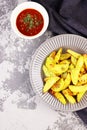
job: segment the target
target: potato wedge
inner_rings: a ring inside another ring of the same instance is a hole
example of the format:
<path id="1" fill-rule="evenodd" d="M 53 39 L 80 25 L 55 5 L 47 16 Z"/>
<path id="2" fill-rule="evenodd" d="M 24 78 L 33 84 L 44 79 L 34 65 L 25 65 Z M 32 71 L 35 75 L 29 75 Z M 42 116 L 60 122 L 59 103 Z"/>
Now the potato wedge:
<path id="1" fill-rule="evenodd" d="M 83 57 L 84 57 L 84 61 L 86 68 L 87 71 L 87 54 L 84 54 Z"/>
<path id="2" fill-rule="evenodd" d="M 49 90 L 48 92 L 52 95 L 54 96 L 55 92 L 50 89 Z"/>
<path id="3" fill-rule="evenodd" d="M 50 88 L 55 92 L 59 92 L 65 89 L 69 86 L 71 81 L 71 77 L 69 73 L 68 73 L 66 77 L 65 81 L 61 78 L 62 79 L 58 80 L 59 81 Z"/>
<path id="4" fill-rule="evenodd" d="M 49 71 L 45 65 L 44 64 L 42 68 L 44 73 L 46 77 L 49 77 L 50 76 L 50 72 Z"/>
<path id="5" fill-rule="evenodd" d="M 64 60 L 59 63 L 61 64 L 70 64 L 70 61 L 68 60 Z"/>
<path id="6" fill-rule="evenodd" d="M 78 93 L 79 92 L 73 92 L 73 96 L 76 96 Z"/>
<path id="7" fill-rule="evenodd" d="M 55 64 L 54 67 L 51 68 L 51 71 L 56 74 L 59 75 L 60 75 L 68 70 L 69 64 L 69 63 L 65 64 Z"/>
<path id="8" fill-rule="evenodd" d="M 78 58 L 82 55 L 76 52 L 71 50 L 72 49 L 67 49 L 67 52 L 76 58 Z"/>
<path id="9" fill-rule="evenodd" d="M 44 77 L 44 82 L 48 82 L 46 81 L 50 78 L 48 77 L 46 77 L 45 79 Z"/>
<path id="10" fill-rule="evenodd" d="M 43 88 L 43 93 L 47 92 L 60 78 L 58 77 L 50 77 L 46 82 Z"/>
<path id="11" fill-rule="evenodd" d="M 83 74 L 85 75 L 82 75 L 79 79 L 80 84 L 86 84 L 87 82 L 87 74 Z"/>
<path id="12" fill-rule="evenodd" d="M 63 54 L 61 54 L 60 59 L 61 60 L 68 60 L 66 59 L 70 58 L 71 54 L 67 53 Z"/>
<path id="13" fill-rule="evenodd" d="M 76 66 L 76 70 L 77 69 L 80 71 L 84 63 L 83 56 L 80 56 L 78 59 Z"/>
<path id="14" fill-rule="evenodd" d="M 44 73 L 46 77 L 55 76 L 57 76 L 55 74 L 48 70 L 48 69 L 44 64 L 42 68 Z"/>
<path id="15" fill-rule="evenodd" d="M 63 72 L 65 73 L 61 74 L 61 78 L 63 78 L 65 80 L 67 76 L 68 72 Z"/>
<path id="16" fill-rule="evenodd" d="M 69 89 L 73 92 L 80 92 L 87 91 L 87 83 L 86 85 L 78 86 L 73 85 L 69 85 Z"/>
<path id="17" fill-rule="evenodd" d="M 50 69 L 51 66 L 52 68 L 55 64 L 55 62 L 53 58 L 51 57 L 47 57 L 45 64 L 48 69 Z"/>
<path id="18" fill-rule="evenodd" d="M 74 69 L 75 68 L 73 64 L 71 63 L 69 66 L 68 72 L 72 73 L 71 72 L 73 68 Z"/>
<path id="19" fill-rule="evenodd" d="M 55 57 L 55 62 L 58 63 L 61 55 L 62 53 L 62 48 L 60 48 L 57 53 Z"/>
<path id="20" fill-rule="evenodd" d="M 77 94 L 77 102 L 81 102 L 80 101 L 84 95 L 86 91 L 84 91 Z"/>
<path id="21" fill-rule="evenodd" d="M 63 104 L 66 104 L 67 102 L 65 98 L 61 93 L 57 92 L 53 95 Z"/>
<path id="22" fill-rule="evenodd" d="M 72 69 L 71 74 L 71 78 L 74 85 L 76 85 L 78 81 L 79 77 L 79 74 L 84 62 L 83 61 L 83 56 L 80 56 L 78 59 L 76 66 L 76 68 Z"/>
<path id="23" fill-rule="evenodd" d="M 84 63 L 83 65 L 80 72 L 81 72 L 82 76 L 84 74 L 86 74 L 86 69 Z"/>
<path id="24" fill-rule="evenodd" d="M 76 85 L 78 81 L 79 73 L 79 72 L 76 68 L 72 70 L 71 73 L 71 79 L 73 84 Z"/>
<path id="25" fill-rule="evenodd" d="M 70 73 L 68 73 L 64 82 L 63 90 L 64 89 L 65 89 L 70 85 L 71 81 L 71 77 Z"/>
<path id="26" fill-rule="evenodd" d="M 74 66 L 76 66 L 77 62 L 77 59 L 73 56 L 71 56 L 71 61 Z"/>
<path id="27" fill-rule="evenodd" d="M 56 51 L 53 51 L 50 55 L 50 57 L 54 59 L 56 54 Z"/>
<path id="28" fill-rule="evenodd" d="M 62 78 L 58 80 L 51 88 L 51 90 L 55 92 L 59 92 L 63 89 L 64 85 L 64 80 Z"/>
<path id="29" fill-rule="evenodd" d="M 72 91 L 71 93 L 69 89 L 65 89 L 67 90 L 63 90 L 62 92 L 68 101 L 72 104 L 76 103 L 76 101 L 74 97 L 72 95 Z"/>

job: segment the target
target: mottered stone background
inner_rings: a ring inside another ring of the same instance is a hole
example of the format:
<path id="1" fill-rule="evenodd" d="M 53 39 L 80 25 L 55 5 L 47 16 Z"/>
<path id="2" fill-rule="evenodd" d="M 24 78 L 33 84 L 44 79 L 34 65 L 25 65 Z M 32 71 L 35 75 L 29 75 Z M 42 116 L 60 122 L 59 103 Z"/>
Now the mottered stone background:
<path id="1" fill-rule="evenodd" d="M 12 10 L 17 6 L 17 4 L 24 2 L 26 0 L 17 0 L 19 1 L 13 0 L 0 0 L 0 130 L 67 130 L 86 130 L 85 126 L 79 118 L 72 113 L 70 112 L 63 112 L 59 111 L 57 112 L 49 108 L 48 105 L 43 102 L 42 101 L 35 93 L 30 83 L 29 78 L 29 68 L 30 62 L 35 51 L 42 42 L 51 37 L 52 33 L 47 31 L 44 35 L 37 39 L 33 40 L 25 40 L 21 38 L 20 38 L 15 34 L 11 28 L 10 22 L 10 18 Z"/>

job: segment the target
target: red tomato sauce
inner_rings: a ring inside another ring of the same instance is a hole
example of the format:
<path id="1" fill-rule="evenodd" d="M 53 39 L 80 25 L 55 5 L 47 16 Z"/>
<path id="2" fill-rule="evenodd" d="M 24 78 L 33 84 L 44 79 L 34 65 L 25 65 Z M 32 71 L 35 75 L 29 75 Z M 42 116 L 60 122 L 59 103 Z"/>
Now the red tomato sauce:
<path id="1" fill-rule="evenodd" d="M 33 36 L 39 33 L 42 29 L 44 24 L 44 20 L 42 15 L 41 14 L 41 13 L 34 9 L 26 9 L 22 11 L 18 16 L 16 20 L 16 25 L 19 31 L 23 34 L 27 36 Z"/>

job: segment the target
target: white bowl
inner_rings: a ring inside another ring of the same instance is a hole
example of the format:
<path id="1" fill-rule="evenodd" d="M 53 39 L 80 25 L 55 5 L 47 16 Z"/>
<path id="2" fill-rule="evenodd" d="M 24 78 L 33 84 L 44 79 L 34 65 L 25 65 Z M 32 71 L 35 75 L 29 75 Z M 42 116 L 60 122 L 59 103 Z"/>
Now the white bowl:
<path id="1" fill-rule="evenodd" d="M 49 17 L 47 12 L 45 8 L 41 5 L 35 2 L 25 2 L 21 4 L 16 7 L 13 11 L 11 15 L 11 20 L 10 18 L 11 24 L 11 25 L 15 33 L 20 37 L 26 39 L 31 39 L 38 38 L 40 36 L 46 31 L 49 24 Z M 27 36 L 22 34 L 18 29 L 16 25 L 17 16 L 21 13 L 19 12 L 21 12 L 26 9 L 30 9 L 28 8 L 33 9 L 34 9 L 41 13 L 41 15 L 42 15 L 44 20 L 44 24 L 42 30 L 37 34 L 33 36 Z"/>

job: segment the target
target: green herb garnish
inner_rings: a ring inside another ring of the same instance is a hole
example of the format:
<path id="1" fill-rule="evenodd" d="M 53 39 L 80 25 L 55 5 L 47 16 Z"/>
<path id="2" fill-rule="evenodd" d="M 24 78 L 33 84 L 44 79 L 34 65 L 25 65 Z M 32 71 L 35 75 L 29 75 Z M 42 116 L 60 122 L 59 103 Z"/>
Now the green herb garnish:
<path id="1" fill-rule="evenodd" d="M 31 29 L 36 27 L 40 25 L 41 22 L 37 20 L 37 16 L 35 14 L 34 17 L 35 15 L 34 19 L 31 14 L 27 14 L 24 18 L 23 20 L 26 25 L 27 25 L 27 29 Z"/>

